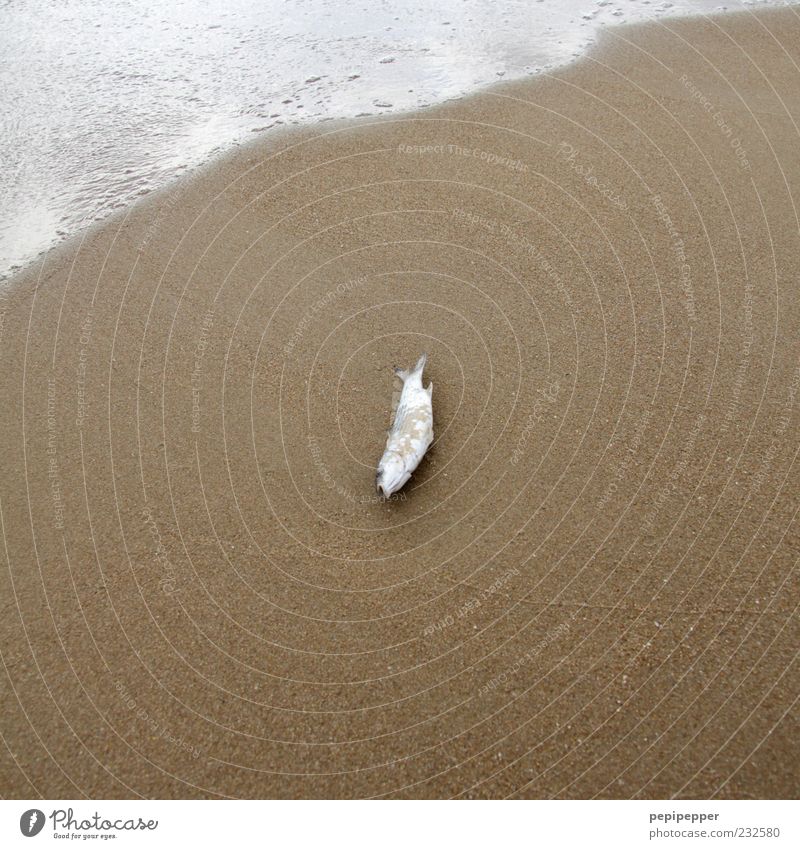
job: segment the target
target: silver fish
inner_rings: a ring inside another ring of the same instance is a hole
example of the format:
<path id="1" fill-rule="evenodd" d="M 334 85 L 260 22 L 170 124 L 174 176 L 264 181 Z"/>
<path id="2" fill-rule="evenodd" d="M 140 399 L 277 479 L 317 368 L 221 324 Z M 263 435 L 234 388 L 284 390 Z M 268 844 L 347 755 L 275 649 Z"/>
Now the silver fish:
<path id="1" fill-rule="evenodd" d="M 404 382 L 392 427 L 388 433 L 386 447 L 377 469 L 376 488 L 387 498 L 403 487 L 419 464 L 433 440 L 432 382 L 424 389 L 422 385 L 422 373 L 428 356 L 423 353 L 413 370 L 395 369 L 395 374 Z"/>

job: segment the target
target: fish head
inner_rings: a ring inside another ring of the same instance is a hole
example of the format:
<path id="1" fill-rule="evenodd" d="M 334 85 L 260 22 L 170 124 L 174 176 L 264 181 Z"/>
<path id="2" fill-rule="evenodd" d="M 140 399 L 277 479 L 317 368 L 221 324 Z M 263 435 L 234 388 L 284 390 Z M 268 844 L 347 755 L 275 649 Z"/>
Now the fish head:
<path id="1" fill-rule="evenodd" d="M 376 488 L 387 498 L 402 488 L 412 475 L 406 468 L 402 458 L 395 452 L 386 452 L 379 463 L 376 478 Z"/>

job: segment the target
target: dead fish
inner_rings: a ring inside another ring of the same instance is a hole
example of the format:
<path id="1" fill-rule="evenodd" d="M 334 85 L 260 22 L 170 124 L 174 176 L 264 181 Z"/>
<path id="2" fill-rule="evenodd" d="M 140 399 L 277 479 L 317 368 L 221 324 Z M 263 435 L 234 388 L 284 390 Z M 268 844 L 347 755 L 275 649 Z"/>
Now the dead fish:
<path id="1" fill-rule="evenodd" d="M 403 487 L 419 464 L 433 440 L 432 382 L 424 389 L 422 385 L 422 374 L 428 356 L 424 353 L 412 370 L 395 368 L 395 374 L 404 382 L 392 427 L 388 432 L 386 447 L 377 469 L 376 488 L 387 498 Z"/>

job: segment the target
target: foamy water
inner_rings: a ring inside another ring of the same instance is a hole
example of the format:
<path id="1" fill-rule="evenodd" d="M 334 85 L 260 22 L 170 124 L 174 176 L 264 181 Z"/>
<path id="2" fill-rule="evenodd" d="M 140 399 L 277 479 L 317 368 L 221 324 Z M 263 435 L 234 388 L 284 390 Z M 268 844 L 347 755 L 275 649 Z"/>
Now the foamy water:
<path id="1" fill-rule="evenodd" d="M 670 15 L 739 9 L 768 3 L 666 2 L 599 0 L 549 0 L 488 3 L 475 0 L 413 0 L 385 2 L 318 0 L 177 0 L 169 5 L 149 0 L 13 0 L 0 6 L 0 75 L 3 104 L 3 146 L 0 173 L 0 277 L 8 274 L 57 242 L 206 160 L 213 153 L 280 125 L 424 107 L 503 79 L 517 78 L 562 64 L 581 54 L 602 26 Z"/>

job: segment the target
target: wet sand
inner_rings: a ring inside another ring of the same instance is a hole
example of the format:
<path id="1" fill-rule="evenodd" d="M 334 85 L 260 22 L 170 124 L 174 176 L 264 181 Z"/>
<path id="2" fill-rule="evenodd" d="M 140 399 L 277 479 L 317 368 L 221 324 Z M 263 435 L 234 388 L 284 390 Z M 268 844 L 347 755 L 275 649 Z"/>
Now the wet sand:
<path id="1" fill-rule="evenodd" d="M 330 123 L 242 148 L 54 252 L 18 277 L 2 295 L 2 571 L 3 737 L 0 783 L 4 797 L 796 797 L 798 790 L 797 588 L 800 400 L 800 158 L 800 17 L 785 10 L 609 30 L 589 57 L 553 75 L 506 85 L 420 113 L 346 126 Z M 390 414 L 393 366 L 412 364 L 424 349 L 433 390 L 436 442 L 400 498 L 381 503 L 372 488 Z"/>

